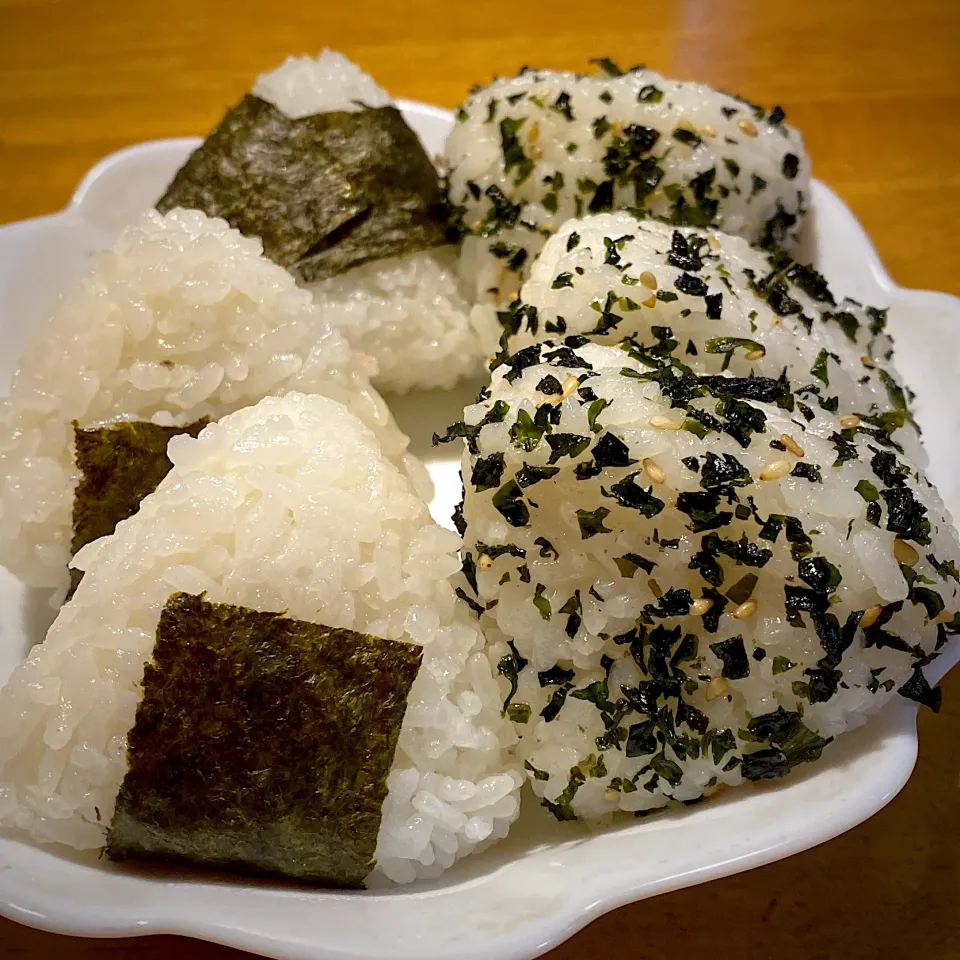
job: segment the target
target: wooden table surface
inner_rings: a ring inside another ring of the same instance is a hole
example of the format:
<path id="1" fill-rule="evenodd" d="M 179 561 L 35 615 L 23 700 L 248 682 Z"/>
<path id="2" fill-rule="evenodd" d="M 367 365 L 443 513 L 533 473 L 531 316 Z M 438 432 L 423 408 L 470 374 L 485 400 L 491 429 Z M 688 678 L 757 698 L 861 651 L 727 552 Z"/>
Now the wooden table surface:
<path id="1" fill-rule="evenodd" d="M 955 222 L 960 218 L 960 4 L 957 0 L 803 0 L 705 0 L 605 3 L 426 0 L 408 5 L 388 0 L 305 0 L 299 4 L 213 0 L 0 0 L 0 223 L 51 212 L 64 205 L 82 174 L 101 156 L 127 144 L 152 138 L 204 133 L 249 86 L 254 75 L 292 53 L 315 52 L 326 44 L 354 58 L 394 94 L 453 107 L 471 84 L 528 64 L 581 69 L 590 56 L 607 55 L 628 65 L 640 60 L 669 75 L 706 82 L 768 104 L 780 103 L 806 137 L 816 175 L 837 190 L 864 224 L 892 276 L 902 285 L 960 292 Z M 945 703 L 941 716 L 920 716 L 920 761 L 911 782 L 885 810 L 850 833 L 809 852 L 749 873 L 622 908 L 591 925 L 549 956 L 554 960 L 599 956 L 630 958 L 723 956 L 785 960 L 895 958 L 931 960 L 960 957 L 960 751 L 960 674 L 959 670 L 944 683 Z M 243 956 L 229 949 L 177 939 L 86 941 L 39 933 L 0 919 L 0 955 L 25 958 L 226 960 Z"/>

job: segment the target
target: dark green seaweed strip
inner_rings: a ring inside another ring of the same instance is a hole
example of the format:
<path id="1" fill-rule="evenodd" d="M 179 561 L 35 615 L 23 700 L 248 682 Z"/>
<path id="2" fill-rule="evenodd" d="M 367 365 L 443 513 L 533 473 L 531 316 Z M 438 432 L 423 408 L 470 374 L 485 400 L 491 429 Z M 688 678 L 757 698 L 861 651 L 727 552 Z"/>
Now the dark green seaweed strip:
<path id="1" fill-rule="evenodd" d="M 395 107 L 388 106 L 356 112 L 337 111 L 306 118 L 323 136 L 325 146 L 347 173 L 351 183 L 370 203 L 369 211 L 320 239 L 295 268 L 294 273 L 302 281 L 311 282 L 338 274 L 367 261 L 398 256 L 448 243 L 446 198 L 437 171 L 416 135 Z"/>
<path id="2" fill-rule="evenodd" d="M 438 174 L 418 139 L 395 107 L 329 112 L 293 120 L 269 102 L 248 95 L 227 115 L 182 167 L 156 206 L 163 213 L 178 206 L 199 209 L 211 216 L 222 217 L 246 235 L 261 237 L 266 255 L 307 283 L 333 276 L 369 260 L 400 255 L 447 243 L 447 211 Z"/>
<path id="3" fill-rule="evenodd" d="M 307 118 L 293 121 L 273 104 L 248 94 L 230 110 L 178 172 L 156 205 L 161 214 L 177 207 L 203 210 L 209 216 L 222 218 L 245 235 L 261 238 L 266 257 L 289 269 L 324 238 L 370 210 L 371 202 L 326 145 L 326 131 Z"/>
<path id="4" fill-rule="evenodd" d="M 142 698 L 129 738 L 128 769 L 119 794 L 105 849 L 113 860 L 142 859 L 192 864 L 340 887 L 359 887 L 372 868 L 383 803 L 410 688 L 418 672 L 423 651 L 419 646 L 291 619 L 178 592 L 170 597 L 161 615 L 152 662 L 146 665 Z"/>
<path id="5" fill-rule="evenodd" d="M 173 466 L 165 453 L 171 437 L 184 434 L 194 437 L 210 422 L 207 417 L 185 426 L 179 427 L 160 426 L 146 422 L 120 422 L 103 427 L 81 428 L 74 424 L 76 463 L 80 476 L 74 498 L 71 555 L 75 555 L 86 544 L 113 533 L 118 523 L 136 513 L 142 500 L 156 489 Z M 83 572 L 71 569 L 71 596 L 79 583 Z"/>

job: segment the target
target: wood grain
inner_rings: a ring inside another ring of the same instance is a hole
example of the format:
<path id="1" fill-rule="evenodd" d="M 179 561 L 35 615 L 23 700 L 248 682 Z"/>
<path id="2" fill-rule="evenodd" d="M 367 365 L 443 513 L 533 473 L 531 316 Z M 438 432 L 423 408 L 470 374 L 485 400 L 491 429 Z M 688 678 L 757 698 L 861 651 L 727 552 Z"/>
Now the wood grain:
<path id="1" fill-rule="evenodd" d="M 581 69 L 589 56 L 606 55 L 624 63 L 644 62 L 671 75 L 700 80 L 768 103 L 779 102 L 805 134 L 817 174 L 844 197 L 869 232 L 885 264 L 899 284 L 960 292 L 954 224 L 960 217 L 960 4 L 955 0 L 808 0 L 800 4 L 764 0 L 690 0 L 680 3 L 519 3 L 506 0 L 423 0 L 412 5 L 373 0 L 254 3 L 247 0 L 64 0 L 0 0 L 0 222 L 52 212 L 63 206 L 82 174 L 105 153 L 147 138 L 204 133 L 248 87 L 254 74 L 293 52 L 315 52 L 324 45 L 342 50 L 372 72 L 393 94 L 454 106 L 469 85 L 526 64 Z M 944 712 L 920 717 L 921 753 L 916 773 L 901 795 L 869 822 L 826 845 L 759 870 L 620 909 L 597 921 L 549 956 L 554 960 L 606 955 L 631 958 L 728 956 L 788 960 L 900 958 L 934 960 L 960 957 L 960 841 L 955 825 L 960 819 L 960 674 L 946 680 Z M 177 939 L 84 941 L 43 934 L 0 920 L 0 955 L 20 958 L 225 960 L 243 956 L 229 949 Z"/>

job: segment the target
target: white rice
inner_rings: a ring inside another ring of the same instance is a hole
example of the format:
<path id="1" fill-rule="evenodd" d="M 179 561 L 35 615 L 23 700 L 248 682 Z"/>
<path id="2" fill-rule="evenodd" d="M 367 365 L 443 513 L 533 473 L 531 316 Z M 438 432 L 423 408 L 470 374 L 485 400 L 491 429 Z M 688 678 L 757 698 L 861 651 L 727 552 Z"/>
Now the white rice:
<path id="1" fill-rule="evenodd" d="M 258 76 L 251 93 L 270 102 L 292 119 L 298 119 L 318 113 L 339 111 L 358 112 L 365 108 L 373 108 L 391 105 L 392 101 L 388 93 L 376 84 L 373 78 L 340 53 L 324 48 L 316 58 L 306 56 L 290 57 L 279 67 Z"/>
<path id="2" fill-rule="evenodd" d="M 505 834 L 517 815 L 520 775 L 504 753 L 516 737 L 500 715 L 501 699 L 474 619 L 448 581 L 459 566 L 456 535 L 435 525 L 407 479 L 383 456 L 373 433 L 336 401 L 293 393 L 268 399 L 205 428 L 196 440 L 180 436 L 169 444 L 173 470 L 133 517 L 121 523 L 114 534 L 84 547 L 75 562 L 86 574 L 73 599 L 64 606 L 45 640 L 14 673 L 0 694 L 0 824 L 29 831 L 35 839 L 84 848 L 102 846 L 126 766 L 126 737 L 134 719 L 145 662 L 151 655 L 160 611 L 172 592 L 206 593 L 206 598 L 423 645 L 423 665 L 410 693 L 376 846 L 377 875 L 399 883 L 437 876 L 458 858 Z"/>
<path id="3" fill-rule="evenodd" d="M 216 418 L 271 395 L 298 389 L 339 399 L 377 434 L 385 455 L 409 473 L 425 493 L 430 484 L 422 465 L 407 452 L 407 438 L 401 434 L 384 402 L 370 386 L 365 365 L 284 270 L 262 257 L 260 243 L 199 212 L 176 210 L 164 216 L 151 211 L 126 230 L 112 249 L 103 253 L 79 287 L 63 299 L 39 329 L 19 362 L 9 398 L 0 403 L 0 562 L 32 587 L 64 587 L 71 539 L 73 493 L 78 478 L 74 461 L 72 420 L 84 426 L 120 418 L 184 424 L 206 416 Z"/>
<path id="4" fill-rule="evenodd" d="M 496 344 L 496 324 L 491 310 L 474 307 L 456 270 L 457 249 L 451 246 L 421 251 L 400 257 L 369 262 L 330 279 L 307 285 L 328 322 L 339 330 L 354 348 L 370 356 L 377 366 L 373 379 L 379 389 L 403 394 L 413 388 L 448 388 L 460 379 L 478 374 Z M 341 55 L 325 50 L 316 60 L 305 57 L 288 59 L 283 65 L 260 77 L 251 92 L 270 101 L 293 118 L 330 111 L 392 106 L 394 101 L 364 71 Z"/>
<path id="5" fill-rule="evenodd" d="M 766 423 L 745 437 L 745 447 L 727 431 L 690 432 L 696 410 L 728 426 L 731 416 L 711 393 L 685 402 L 655 354 L 571 340 L 543 343 L 539 362 L 502 364 L 495 372 L 489 396 L 467 410 L 459 434 L 473 435 L 474 452 L 464 454 L 465 569 L 494 661 L 505 675 L 521 667 L 511 706 L 533 788 L 562 817 L 599 818 L 615 810 L 638 811 L 714 793 L 718 785 L 740 784 L 745 761 L 754 780 L 765 762 L 778 771 L 819 756 L 820 741 L 858 725 L 894 696 L 920 663 L 960 628 L 956 612 L 958 540 L 938 495 L 907 458 L 875 459 L 893 452 L 859 433 L 849 443 L 856 456 L 837 467 L 841 426 L 834 414 L 815 408 L 812 420 L 769 403 L 742 399 L 739 412 L 762 413 Z M 831 663 L 812 613 L 802 610 L 791 626 L 785 591 L 817 585 L 824 634 L 850 630 Z M 717 491 L 716 466 L 746 468 L 748 474 L 721 486 L 713 507 L 702 504 L 704 529 L 694 534 L 691 495 Z M 922 506 L 930 534 L 891 515 L 887 495 Z M 807 540 L 782 522 L 775 540 L 759 535 L 767 519 L 781 515 L 797 519 Z M 843 580 L 828 586 L 811 575 L 811 558 L 833 565 Z M 737 645 L 741 636 L 741 665 L 724 677 L 724 659 Z M 790 742 L 771 736 L 771 724 L 790 722 Z M 711 599 L 718 620 L 710 631 L 709 614 L 690 605 Z M 883 480 L 894 462 L 906 472 L 899 482 Z M 682 718 L 677 696 L 700 713 Z M 752 591 L 740 580 L 750 573 L 758 578 Z M 549 468 L 552 474 L 538 478 L 532 468 Z M 583 442 L 572 454 L 570 434 Z"/>
<path id="6" fill-rule="evenodd" d="M 809 162 L 800 134 L 775 114 L 699 84 L 669 80 L 652 71 L 637 69 L 618 77 L 532 70 L 497 81 L 472 93 L 457 111 L 457 122 L 447 141 L 445 154 L 452 203 L 462 208 L 464 225 L 472 233 L 463 244 L 460 269 L 475 298 L 509 303 L 546 238 L 569 218 L 607 209 L 638 208 L 676 223 L 715 223 L 724 231 L 755 241 L 773 239 L 792 244 L 809 197 Z M 646 183 L 646 166 L 654 162 L 660 173 L 659 183 L 645 195 L 634 190 L 634 173 L 640 171 Z M 656 136 L 655 143 L 616 166 L 631 142 L 646 146 Z M 516 256 L 525 260 L 514 268 Z"/>
<path id="7" fill-rule="evenodd" d="M 514 352 L 538 340 L 556 336 L 558 329 L 612 344 L 629 335 L 649 344 L 653 342 L 652 327 L 669 327 L 678 343 L 682 362 L 700 373 L 719 373 L 723 368 L 740 377 L 755 374 L 775 378 L 784 371 L 807 406 L 837 403 L 839 413 L 871 417 L 886 413 L 905 425 L 891 431 L 912 458 L 926 464 L 917 432 L 905 409 L 908 392 L 899 385 L 893 365 L 893 344 L 884 330 L 887 313 L 849 300 L 837 301 L 817 271 L 792 262 L 785 254 L 769 254 L 749 247 L 744 240 L 720 233 L 677 228 L 621 212 L 568 221 L 547 243 L 530 270 L 530 276 L 505 319 L 509 350 Z M 699 253 L 686 260 L 683 251 Z"/>
<path id="8" fill-rule="evenodd" d="M 495 352 L 499 331 L 494 312 L 483 305 L 471 305 L 456 272 L 457 249 L 444 246 L 403 256 L 367 262 L 345 273 L 308 286 L 323 317 L 376 364 L 371 378 L 382 391 L 402 394 L 416 388 L 450 388 L 459 380 L 480 374 L 488 357 Z"/>

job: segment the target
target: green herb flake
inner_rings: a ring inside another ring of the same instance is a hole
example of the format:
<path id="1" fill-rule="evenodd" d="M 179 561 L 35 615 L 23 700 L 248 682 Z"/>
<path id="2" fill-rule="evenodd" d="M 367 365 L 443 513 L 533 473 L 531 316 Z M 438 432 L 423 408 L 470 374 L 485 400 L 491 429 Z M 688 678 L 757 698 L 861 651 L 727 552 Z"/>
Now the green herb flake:
<path id="1" fill-rule="evenodd" d="M 908 699 L 912 700 L 930 708 L 935 713 L 939 713 L 942 702 L 942 691 L 940 687 L 931 688 L 922 670 L 918 667 L 907 681 L 899 688 L 898 693 Z"/>
<path id="2" fill-rule="evenodd" d="M 533 604 L 538 610 L 543 620 L 549 621 L 551 618 L 552 610 L 550 600 L 543 595 L 545 589 L 543 584 L 538 583 L 535 589 L 535 594 L 533 600 Z"/>
<path id="3" fill-rule="evenodd" d="M 603 521 L 610 513 L 609 509 L 601 506 L 592 511 L 578 509 L 576 513 L 578 524 L 580 529 L 581 539 L 586 540 L 598 534 L 613 532 L 603 525 Z"/>
<path id="4" fill-rule="evenodd" d="M 657 565 L 654 561 L 650 561 L 635 553 L 627 553 L 621 557 L 613 558 L 621 576 L 632 579 L 637 569 L 641 569 L 649 575 Z"/>
<path id="5" fill-rule="evenodd" d="M 505 715 L 508 711 L 513 697 L 517 693 L 520 672 L 527 666 L 529 661 L 520 654 L 512 641 L 508 641 L 509 653 L 500 658 L 497 669 L 499 674 L 505 677 L 510 683 L 510 690 L 503 704 L 503 711 Z"/>
<path id="6" fill-rule="evenodd" d="M 498 452 L 487 457 L 479 459 L 474 462 L 471 478 L 471 482 L 477 492 L 500 486 L 504 468 L 504 459 L 503 454 Z"/>
<path id="7" fill-rule="evenodd" d="M 829 378 L 827 366 L 830 355 L 826 348 L 822 348 L 819 352 L 810 372 L 815 377 L 825 384 L 825 386 L 829 386 Z"/>
<path id="8" fill-rule="evenodd" d="M 685 128 L 678 127 L 673 130 L 672 135 L 677 141 L 691 147 L 697 147 L 702 143 L 702 139 L 693 131 Z"/>
<path id="9" fill-rule="evenodd" d="M 562 433 L 554 433 L 546 436 L 546 440 L 551 449 L 551 454 L 548 460 L 548 464 L 553 464 L 563 457 L 576 457 L 588 448 L 591 441 L 589 437 L 574 434 Z"/>
<path id="10" fill-rule="evenodd" d="M 493 497 L 492 501 L 493 505 L 501 514 L 508 523 L 516 527 L 525 527 L 529 521 L 529 510 L 522 498 L 522 491 L 516 479 L 511 479 L 504 484 Z"/>
<path id="11" fill-rule="evenodd" d="M 796 666 L 796 664 L 788 658 L 781 655 L 776 655 L 772 661 L 772 675 L 778 675 L 788 671 Z"/>
<path id="12" fill-rule="evenodd" d="M 518 135 L 519 131 L 525 122 L 525 118 L 517 119 L 506 117 L 501 120 L 499 125 L 504 166 L 504 173 L 509 175 L 511 170 L 517 168 L 517 173 L 512 185 L 519 186 L 531 175 L 535 165 L 534 160 L 526 155 Z"/>
<path id="13" fill-rule="evenodd" d="M 532 713 L 531 707 L 527 704 L 523 703 L 511 703 L 507 708 L 506 713 L 507 717 L 512 721 L 516 723 L 524 724 L 528 723 Z"/>
<path id="14" fill-rule="evenodd" d="M 528 452 L 532 451 L 539 445 L 544 433 L 543 427 L 535 421 L 528 411 L 521 409 L 517 412 L 517 417 L 509 432 L 510 442 Z"/>
<path id="15" fill-rule="evenodd" d="M 750 666 L 744 644 L 743 637 L 738 635 L 727 640 L 710 644 L 710 649 L 722 663 L 722 676 L 727 679 L 734 680 L 744 679 L 750 672 Z"/>

